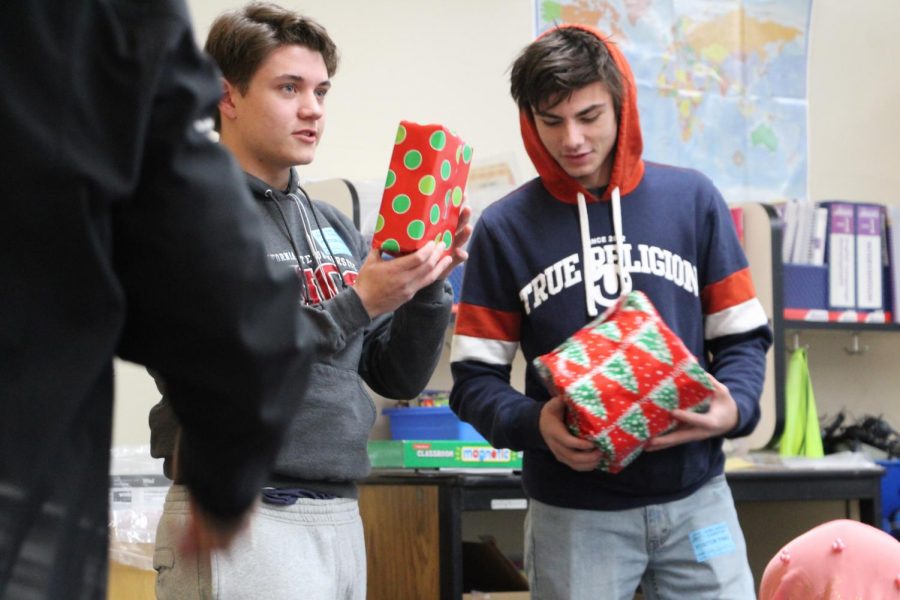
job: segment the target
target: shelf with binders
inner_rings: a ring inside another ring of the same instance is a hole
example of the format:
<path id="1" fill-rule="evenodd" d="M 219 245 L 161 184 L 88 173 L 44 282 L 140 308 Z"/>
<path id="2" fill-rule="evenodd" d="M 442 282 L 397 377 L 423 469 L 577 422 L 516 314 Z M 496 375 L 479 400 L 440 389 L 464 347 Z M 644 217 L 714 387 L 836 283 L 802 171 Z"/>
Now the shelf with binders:
<path id="1" fill-rule="evenodd" d="M 810 369 L 810 378 L 822 384 L 817 402 L 822 416 L 846 410 L 850 414 L 896 416 L 896 407 L 892 400 L 898 376 L 894 357 L 897 338 L 890 337 L 900 332 L 900 323 L 892 322 L 892 315 L 900 305 L 900 250 L 900 206 L 887 208 L 887 222 L 885 228 L 890 258 L 882 273 L 883 322 L 864 322 L 867 315 L 864 311 L 829 310 L 828 265 L 796 265 L 784 263 L 782 249 L 783 220 L 774 205 L 749 203 L 744 207 L 746 251 L 757 293 L 769 316 L 774 338 L 773 349 L 768 356 L 771 366 L 767 372 L 766 391 L 761 402 L 763 418 L 773 420 L 771 440 L 779 439 L 784 426 L 786 407 L 787 358 L 800 349 L 811 349 L 815 357 L 815 367 Z M 790 308 L 790 301 L 799 296 L 809 298 L 813 293 L 818 307 L 805 310 L 814 312 L 801 318 L 791 318 L 798 313 Z M 797 273 L 812 272 L 817 280 L 810 283 Z M 886 519 L 889 511 L 883 511 L 880 502 L 873 510 L 875 517 L 880 511 Z M 890 482 L 881 482 L 882 494 L 886 495 Z M 774 406 L 765 399 L 768 392 L 774 395 Z"/>
<path id="2" fill-rule="evenodd" d="M 900 258 L 892 225 L 897 225 L 899 213 L 891 207 L 870 203 L 831 200 L 822 202 L 792 201 L 779 206 L 779 216 L 785 232 L 781 258 L 790 257 L 794 262 L 782 261 L 783 289 L 783 319 L 797 323 L 840 324 L 834 329 L 854 329 L 861 326 L 890 325 L 897 321 L 895 303 L 900 291 L 897 284 Z M 802 215 L 812 209 L 818 214 L 817 225 L 804 227 Z M 807 329 L 821 329 L 816 325 L 803 325 Z M 791 229 L 798 231 L 792 240 Z"/>
<path id="3" fill-rule="evenodd" d="M 805 329 L 816 329 L 834 325 L 839 329 L 862 327 L 868 328 L 884 325 L 895 325 L 894 302 L 890 284 L 891 274 L 888 266 L 883 267 L 877 279 L 875 294 L 879 300 L 868 302 L 871 308 L 839 307 L 832 305 L 834 298 L 828 263 L 824 265 L 809 265 L 787 264 L 782 265 L 783 280 L 782 315 L 785 321 L 804 325 Z"/>
<path id="4" fill-rule="evenodd" d="M 776 207 L 769 204 L 751 202 L 732 205 L 742 209 L 741 225 L 744 235 L 744 245 L 757 295 L 770 321 L 774 336 L 774 348 L 791 349 L 800 345 L 800 331 L 845 332 L 850 336 L 849 343 L 843 345 L 848 354 L 863 354 L 866 346 L 860 342 L 860 334 L 900 332 L 900 323 L 891 322 L 890 312 L 883 312 L 879 315 L 861 311 L 828 310 L 828 265 L 817 266 L 785 264 L 782 258 L 783 221 Z M 780 437 L 784 419 L 784 391 L 786 371 L 786 353 L 774 351 L 768 354 L 767 377 L 761 402 L 763 418 L 749 447 L 755 448 Z M 892 307 L 892 293 L 888 282 L 894 280 L 885 273 L 884 284 L 884 306 Z M 790 304 L 798 295 L 802 306 L 805 297 L 808 308 L 794 309 Z M 867 318 L 880 318 L 882 322 L 866 322 Z M 802 277 L 812 273 L 813 282 Z"/>

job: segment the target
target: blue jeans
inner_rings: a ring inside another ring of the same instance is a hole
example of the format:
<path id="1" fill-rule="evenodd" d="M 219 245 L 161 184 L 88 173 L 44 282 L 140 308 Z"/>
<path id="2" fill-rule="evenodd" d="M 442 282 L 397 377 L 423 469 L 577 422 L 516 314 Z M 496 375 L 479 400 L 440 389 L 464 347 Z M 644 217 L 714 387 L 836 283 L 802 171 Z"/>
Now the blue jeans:
<path id="1" fill-rule="evenodd" d="M 577 510 L 552 506 L 532 500 L 525 518 L 525 564 L 534 600 L 632 600 L 639 584 L 646 600 L 752 600 L 756 599 L 753 579 L 747 559 L 745 541 L 738 522 L 731 492 L 723 476 L 717 476 L 687 498 L 669 503 L 619 511 Z"/>

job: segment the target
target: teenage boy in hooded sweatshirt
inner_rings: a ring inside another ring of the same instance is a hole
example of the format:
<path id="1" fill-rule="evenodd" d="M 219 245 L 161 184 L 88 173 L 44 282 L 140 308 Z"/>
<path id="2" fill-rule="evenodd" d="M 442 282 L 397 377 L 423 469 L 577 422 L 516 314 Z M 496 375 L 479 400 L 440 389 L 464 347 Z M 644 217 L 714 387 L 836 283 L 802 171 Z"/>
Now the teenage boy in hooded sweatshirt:
<path id="1" fill-rule="evenodd" d="M 452 351 L 452 408 L 497 447 L 525 450 L 523 485 L 530 500 L 526 523 L 526 566 L 534 598 L 568 600 L 594 598 L 631 600 L 639 583 L 646 598 L 740 600 L 754 597 L 754 586 L 731 494 L 723 475 L 722 438 L 747 435 L 757 423 L 766 352 L 772 341 L 767 319 L 755 295 L 746 260 L 738 242 L 726 204 L 712 183 L 697 171 L 644 162 L 634 80 L 620 49 L 589 27 L 565 26 L 553 29 L 525 48 L 513 65 L 510 90 L 519 107 L 523 142 L 540 176 L 484 210 L 472 237 Z M 623 260 L 624 278 L 650 298 L 665 321 L 718 382 L 708 413 L 675 412 L 681 427 L 652 441 L 647 451 L 617 475 L 596 470 L 601 455 L 592 442 L 572 436 L 565 427 L 563 400 L 550 395 L 530 362 L 553 348 L 616 301 L 620 293 L 615 263 Z M 510 386 L 510 366 L 519 345 L 528 364 L 524 395 Z M 614 227 L 613 213 L 621 212 L 621 226 Z"/>
<path id="2" fill-rule="evenodd" d="M 387 260 L 372 251 L 348 218 L 328 204 L 310 199 L 298 185 L 293 166 L 311 163 L 325 124 L 325 99 L 339 60 L 334 43 L 318 23 L 275 5 L 255 4 L 220 16 L 212 25 L 206 47 L 223 72 L 224 93 L 219 105 L 221 142 L 238 158 L 263 217 L 265 243 L 270 261 L 296 272 L 306 300 L 297 309 L 315 315 L 331 346 L 313 362 L 308 387 L 294 390 L 298 408 L 248 531 L 238 537 L 228 553 L 214 553 L 208 564 L 181 554 L 177 545 L 185 524 L 186 496 L 178 484 L 170 491 L 159 527 L 155 560 L 158 598 L 257 598 L 364 599 L 366 594 L 366 557 L 355 482 L 370 473 L 366 442 L 376 415 L 375 405 L 362 386 L 362 380 L 384 397 L 413 398 L 427 383 L 440 355 L 452 304 L 452 290 L 444 277 L 467 256 L 462 248 L 471 231 L 466 210 L 449 254 L 432 243 L 408 256 Z M 169 456 L 176 426 L 162 401 L 151 414 L 153 456 Z"/>

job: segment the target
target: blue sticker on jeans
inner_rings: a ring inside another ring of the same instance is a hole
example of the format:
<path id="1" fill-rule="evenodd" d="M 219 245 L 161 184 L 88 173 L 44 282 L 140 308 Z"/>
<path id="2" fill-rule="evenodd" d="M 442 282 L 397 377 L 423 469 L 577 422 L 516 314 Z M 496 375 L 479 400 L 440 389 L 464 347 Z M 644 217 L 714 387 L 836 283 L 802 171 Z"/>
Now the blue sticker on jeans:
<path id="1" fill-rule="evenodd" d="M 736 546 L 726 523 L 721 523 L 696 530 L 690 533 L 689 536 L 697 562 L 704 562 L 712 558 L 732 552 L 736 550 Z"/>

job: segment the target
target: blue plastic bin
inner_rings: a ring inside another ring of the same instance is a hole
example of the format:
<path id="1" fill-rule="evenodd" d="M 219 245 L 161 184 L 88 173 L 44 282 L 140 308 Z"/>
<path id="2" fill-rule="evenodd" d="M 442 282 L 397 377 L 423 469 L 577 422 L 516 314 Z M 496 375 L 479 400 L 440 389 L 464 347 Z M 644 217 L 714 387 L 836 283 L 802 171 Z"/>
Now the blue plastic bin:
<path id="1" fill-rule="evenodd" d="M 882 528 L 900 539 L 900 459 L 875 461 L 885 469 L 885 473 L 882 479 L 882 509 L 883 515 Z"/>
<path id="2" fill-rule="evenodd" d="M 391 437 L 396 440 L 442 440 L 487 441 L 469 424 L 461 421 L 449 407 L 445 406 L 437 407 L 408 407 L 386 408 L 381 412 L 389 417 Z"/>

